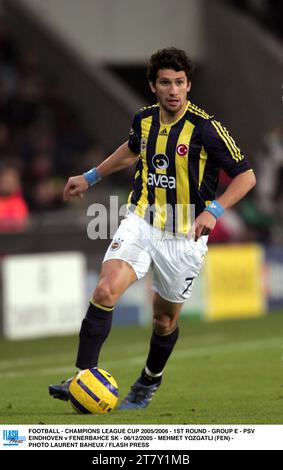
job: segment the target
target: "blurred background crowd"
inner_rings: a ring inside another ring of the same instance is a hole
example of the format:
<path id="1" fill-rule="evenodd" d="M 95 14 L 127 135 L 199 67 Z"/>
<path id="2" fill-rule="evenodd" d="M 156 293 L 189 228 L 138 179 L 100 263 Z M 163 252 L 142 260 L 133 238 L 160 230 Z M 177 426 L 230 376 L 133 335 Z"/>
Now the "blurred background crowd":
<path id="1" fill-rule="evenodd" d="M 86 133 L 80 124 L 79 116 L 73 110 L 65 96 L 63 84 L 57 81 L 53 75 L 47 76 L 42 72 L 39 57 L 35 50 L 22 48 L 9 31 L 4 18 L 0 18 L 0 188 L 1 199 L 0 206 L 0 217 L 1 229 L 20 228 L 30 213 L 59 209 L 63 207 L 62 192 L 65 180 L 68 175 L 80 173 L 86 166 L 89 152 L 93 144 L 92 140 Z"/>

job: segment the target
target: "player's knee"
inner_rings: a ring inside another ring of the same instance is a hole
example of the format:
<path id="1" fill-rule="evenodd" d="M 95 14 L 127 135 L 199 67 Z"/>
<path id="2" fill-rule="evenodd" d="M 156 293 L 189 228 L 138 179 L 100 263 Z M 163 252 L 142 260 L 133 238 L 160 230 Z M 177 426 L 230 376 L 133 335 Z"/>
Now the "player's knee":
<path id="1" fill-rule="evenodd" d="M 115 290 L 114 286 L 108 281 L 106 280 L 101 280 L 96 287 L 96 288 L 93 295 L 93 299 L 96 303 L 104 305 L 108 305 L 110 306 L 115 305 L 116 302 L 119 295 L 118 294 Z"/>
<path id="2" fill-rule="evenodd" d="M 156 333 L 160 335 L 164 335 L 170 333 L 174 328 L 176 324 L 175 320 L 169 316 L 167 315 L 162 315 L 160 316 L 154 316 L 153 319 L 153 329 Z"/>

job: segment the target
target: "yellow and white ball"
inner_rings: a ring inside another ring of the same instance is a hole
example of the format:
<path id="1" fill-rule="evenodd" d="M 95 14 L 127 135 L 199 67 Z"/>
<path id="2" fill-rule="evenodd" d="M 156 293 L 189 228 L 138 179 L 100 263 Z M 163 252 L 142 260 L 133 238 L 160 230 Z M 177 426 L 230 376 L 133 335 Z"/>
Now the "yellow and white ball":
<path id="1" fill-rule="evenodd" d="M 93 414 L 102 414 L 110 412 L 114 409 L 117 404 L 119 396 L 118 387 L 117 383 L 110 373 L 100 368 L 93 368 L 81 371 L 74 377 L 70 385 L 69 391 L 70 401 L 73 407 L 77 413 L 84 414 L 90 413 Z"/>

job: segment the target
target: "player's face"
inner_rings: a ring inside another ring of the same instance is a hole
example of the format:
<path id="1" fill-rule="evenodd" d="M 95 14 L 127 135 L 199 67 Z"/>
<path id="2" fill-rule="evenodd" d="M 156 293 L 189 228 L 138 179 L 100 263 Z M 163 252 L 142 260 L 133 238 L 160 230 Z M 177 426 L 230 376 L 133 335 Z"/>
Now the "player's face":
<path id="1" fill-rule="evenodd" d="M 155 84 L 150 83 L 151 90 L 155 93 L 162 111 L 172 117 L 177 117 L 182 114 L 187 102 L 187 94 L 190 89 L 190 84 L 184 71 L 180 71 L 178 72 L 172 69 L 159 69 Z"/>

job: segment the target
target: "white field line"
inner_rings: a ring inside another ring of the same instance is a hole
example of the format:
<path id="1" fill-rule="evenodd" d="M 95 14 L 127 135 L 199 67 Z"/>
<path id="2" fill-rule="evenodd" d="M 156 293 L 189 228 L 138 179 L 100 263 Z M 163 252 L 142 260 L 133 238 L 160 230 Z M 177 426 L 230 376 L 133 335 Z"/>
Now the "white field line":
<path id="1" fill-rule="evenodd" d="M 42 355 L 36 356 L 28 356 L 0 361 L 0 373 L 6 369 L 18 367 L 31 367 L 36 365 L 41 366 L 45 363 L 55 362 L 59 361 L 62 362 L 67 361 L 74 360 L 76 352 L 74 348 L 74 352 L 65 353 L 61 353 L 57 351 L 50 353 Z M 222 335 L 204 335 L 200 337 L 193 336 L 190 342 L 190 347 L 192 347 L 192 343 L 195 343 L 199 340 L 204 340 L 209 343 L 210 342 L 220 342 L 226 338 Z M 136 351 L 140 349 L 144 349 L 146 342 L 141 342 L 128 345 L 123 345 L 119 346 L 119 350 L 122 354 L 131 352 L 129 351 Z"/>
<path id="2" fill-rule="evenodd" d="M 226 354 L 233 353 L 277 348 L 281 357 L 283 341 L 283 337 L 275 337 L 277 338 L 272 338 L 233 343 L 221 345 L 179 350 L 175 351 L 174 355 L 174 359 L 180 360 L 186 358 L 193 358 Z M 44 376 L 60 374 L 71 375 L 75 372 L 75 366 L 67 366 L 42 368 L 42 364 L 39 364 L 40 369 L 30 369 L 22 371 L 13 371 L 1 372 L 0 381 L 4 379 L 32 376 Z M 143 365 L 145 359 L 145 355 L 140 356 L 136 356 L 126 359 L 127 366 Z M 117 359 L 112 361 L 106 361 L 102 364 L 106 369 L 110 369 L 115 366 L 121 366 L 121 360 Z M 48 358 L 53 357 L 53 355 Z"/>
<path id="3" fill-rule="evenodd" d="M 32 357 L 27 356 L 27 357 L 13 359 L 0 361 L 0 373 L 6 369 L 16 367 L 29 367 L 38 365 L 39 366 L 45 363 L 49 363 L 53 358 L 55 362 L 59 360 L 65 361 L 70 359 L 72 355 L 71 353 L 66 353 L 62 354 L 57 352 L 57 354 L 52 354 L 40 356 Z"/>

